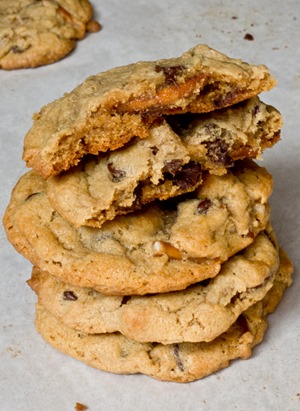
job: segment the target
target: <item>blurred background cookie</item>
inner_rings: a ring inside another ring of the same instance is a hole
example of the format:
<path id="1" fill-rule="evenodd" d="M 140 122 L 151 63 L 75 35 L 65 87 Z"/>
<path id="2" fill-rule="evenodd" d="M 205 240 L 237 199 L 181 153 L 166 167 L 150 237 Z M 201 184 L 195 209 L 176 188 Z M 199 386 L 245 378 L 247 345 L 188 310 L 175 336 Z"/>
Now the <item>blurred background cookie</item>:
<path id="1" fill-rule="evenodd" d="M 102 28 L 99 23 L 92 20 L 93 14 L 93 8 L 88 0 L 59 0 L 55 1 L 49 0 L 2 0 L 0 3 L 0 68 L 8 70 L 22 68 L 30 68 L 52 63 L 59 60 L 67 55 L 75 48 L 77 40 L 83 39 L 88 31 L 94 32 L 98 31 Z"/>

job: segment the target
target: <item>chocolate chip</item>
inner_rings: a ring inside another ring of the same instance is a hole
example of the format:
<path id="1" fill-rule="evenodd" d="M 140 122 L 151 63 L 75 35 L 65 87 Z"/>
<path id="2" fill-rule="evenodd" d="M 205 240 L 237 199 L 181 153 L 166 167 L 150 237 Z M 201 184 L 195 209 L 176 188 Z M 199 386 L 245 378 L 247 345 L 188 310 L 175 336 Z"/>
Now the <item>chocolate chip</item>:
<path id="1" fill-rule="evenodd" d="M 162 66 L 156 65 L 155 67 L 155 71 L 158 73 L 162 71 L 165 77 L 165 84 L 169 85 L 172 84 L 176 83 L 176 81 L 177 77 L 181 75 L 184 69 L 184 66 L 176 65 L 178 66 Z"/>
<path id="2" fill-rule="evenodd" d="M 128 300 L 129 302 L 131 298 L 131 296 L 123 296 L 121 303 L 121 305 L 123 305 L 127 304 Z"/>
<path id="3" fill-rule="evenodd" d="M 126 176 L 126 172 L 124 170 L 118 169 L 115 168 L 112 162 L 108 162 L 107 165 L 107 167 L 112 177 L 112 181 L 114 182 L 118 182 L 123 178 Z"/>
<path id="4" fill-rule="evenodd" d="M 211 161 L 218 163 L 227 167 L 232 166 L 233 162 L 231 158 L 229 157 L 228 152 L 229 145 L 223 140 L 219 138 L 217 138 L 213 141 L 209 141 L 205 143 L 205 145 L 207 149 L 207 154 Z"/>
<path id="5" fill-rule="evenodd" d="M 216 108 L 222 108 L 228 106 L 232 104 L 236 98 L 236 97 L 238 94 L 238 90 L 233 90 L 227 93 L 221 98 L 214 100 L 214 105 L 215 103 Z"/>
<path id="6" fill-rule="evenodd" d="M 173 183 L 178 186 L 183 190 L 187 191 L 190 187 L 191 188 L 195 187 L 200 180 L 202 170 L 200 165 L 193 162 L 191 162 L 186 165 L 182 167 L 182 169 L 178 172 L 176 174 L 173 180 Z"/>
<path id="7" fill-rule="evenodd" d="M 63 295 L 63 299 L 65 300 L 72 301 L 76 301 L 78 298 L 74 292 L 69 290 L 68 291 L 64 291 Z"/>
<path id="8" fill-rule="evenodd" d="M 164 172 L 162 173 L 167 173 L 174 177 L 176 173 L 177 172 L 181 169 L 182 165 L 182 160 L 178 159 L 174 159 L 176 160 L 166 161 L 164 162 L 164 166 L 162 170 Z"/>
<path id="9" fill-rule="evenodd" d="M 179 346 L 178 344 L 174 344 L 174 350 L 173 348 L 174 355 L 176 362 L 177 365 L 180 370 L 180 371 L 184 371 L 184 366 L 182 361 L 180 357 L 180 353 Z"/>
<path id="10" fill-rule="evenodd" d="M 153 147 L 150 147 L 154 156 L 155 155 L 157 154 L 159 150 L 156 146 L 151 146 Z"/>
<path id="11" fill-rule="evenodd" d="M 211 200 L 206 198 L 200 201 L 197 207 L 197 213 L 200 214 L 206 214 L 208 210 L 211 206 L 212 205 L 212 201 Z"/>

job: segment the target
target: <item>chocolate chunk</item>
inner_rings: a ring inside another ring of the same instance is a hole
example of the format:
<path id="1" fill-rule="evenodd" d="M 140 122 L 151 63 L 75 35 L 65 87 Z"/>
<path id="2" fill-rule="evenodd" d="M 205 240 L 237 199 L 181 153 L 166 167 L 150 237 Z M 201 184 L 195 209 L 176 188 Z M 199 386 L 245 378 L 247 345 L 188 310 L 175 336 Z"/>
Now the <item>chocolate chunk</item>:
<path id="1" fill-rule="evenodd" d="M 78 298 L 74 292 L 67 290 L 69 291 L 64 291 L 63 295 L 63 299 L 65 300 L 72 301 L 76 301 Z"/>
<path id="2" fill-rule="evenodd" d="M 217 108 L 221 108 L 226 106 L 230 106 L 235 99 L 238 94 L 238 90 L 234 90 L 229 92 L 220 98 L 215 100 L 214 103 L 216 107 Z"/>
<path id="3" fill-rule="evenodd" d="M 123 178 L 126 176 L 126 172 L 124 170 L 118 169 L 117 169 L 114 167 L 112 162 L 108 162 L 107 165 L 107 167 L 109 171 L 112 176 L 112 181 L 114 182 L 118 182 Z"/>
<path id="4" fill-rule="evenodd" d="M 173 180 L 173 183 L 178 186 L 182 189 L 186 191 L 187 189 L 195 187 L 200 181 L 201 174 L 202 170 L 200 165 L 193 162 L 191 162 L 186 165 L 182 167 L 182 169 L 178 172 L 176 174 Z"/>
<path id="5" fill-rule="evenodd" d="M 131 298 L 131 296 L 123 296 L 121 303 L 121 305 L 123 305 L 127 304 L 128 300 L 129 302 Z"/>
<path id="6" fill-rule="evenodd" d="M 174 159 L 176 160 L 166 161 L 164 162 L 164 166 L 162 170 L 164 172 L 162 173 L 167 173 L 174 177 L 177 171 L 178 172 L 181 168 L 182 164 L 182 160 L 178 159 Z"/>
<path id="7" fill-rule="evenodd" d="M 179 346 L 178 344 L 174 344 L 174 350 L 173 348 L 174 355 L 176 362 L 177 365 L 180 370 L 180 371 L 184 371 L 184 366 L 180 357 L 180 353 Z"/>
<path id="8" fill-rule="evenodd" d="M 219 95 L 214 92 L 217 90 L 219 86 L 220 88 L 222 83 L 218 84 L 218 82 L 216 82 L 212 84 L 209 83 L 204 86 L 201 92 L 202 96 L 212 94 L 212 95 L 216 94 L 216 95 L 215 99 L 213 101 L 215 108 L 222 108 L 226 106 L 230 106 L 231 104 L 235 103 L 236 97 L 241 93 L 239 89 L 237 87 L 226 93 L 221 95 Z"/>
<path id="9" fill-rule="evenodd" d="M 227 167 L 233 166 L 233 162 L 231 158 L 229 157 L 228 152 L 229 145 L 223 140 L 217 137 L 214 141 L 210 141 L 205 143 L 205 145 L 207 149 L 207 154 L 211 161 L 218 163 Z"/>
<path id="10" fill-rule="evenodd" d="M 176 81 L 177 77 L 181 75 L 183 71 L 184 67 L 185 66 L 165 66 L 167 67 L 156 65 L 155 67 L 155 71 L 158 73 L 162 71 L 165 77 L 165 84 L 168 85 L 176 83 Z"/>
<path id="11" fill-rule="evenodd" d="M 159 150 L 156 146 L 152 146 L 151 148 L 153 155 L 156 155 L 157 154 Z"/>
<path id="12" fill-rule="evenodd" d="M 197 207 L 197 213 L 200 214 L 206 214 L 208 210 L 211 206 L 212 205 L 212 201 L 211 200 L 206 198 L 200 201 Z"/>

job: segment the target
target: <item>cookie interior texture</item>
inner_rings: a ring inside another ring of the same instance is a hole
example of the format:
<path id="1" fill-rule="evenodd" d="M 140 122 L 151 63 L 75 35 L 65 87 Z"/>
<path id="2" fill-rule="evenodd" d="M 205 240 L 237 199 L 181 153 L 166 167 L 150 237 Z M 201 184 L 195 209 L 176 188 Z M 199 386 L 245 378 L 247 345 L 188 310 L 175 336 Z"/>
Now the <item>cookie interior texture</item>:
<path id="1" fill-rule="evenodd" d="M 177 58 L 135 63 L 126 66 L 114 68 L 106 72 L 91 76 L 69 93 L 42 108 L 34 117 L 34 124 L 25 137 L 23 157 L 29 167 L 32 167 L 46 179 L 77 164 L 85 154 L 96 154 L 121 147 L 134 136 L 141 138 L 148 137 L 151 126 L 163 116 L 189 112 L 198 113 L 214 111 L 253 97 L 272 88 L 276 81 L 264 65 L 252 65 L 227 56 L 204 45 L 198 45 Z"/>
<path id="2" fill-rule="evenodd" d="M 275 310 L 287 286 L 291 285 L 292 266 L 286 254 L 281 250 L 281 262 L 273 286 L 261 301 L 256 303 L 243 312 L 229 329 L 211 342 L 169 344 L 165 345 L 151 342 L 142 343 L 131 340 L 118 333 L 97 334 L 93 335 L 79 332 L 67 327 L 48 312 L 41 304 L 37 304 L 36 315 L 36 326 L 38 331 L 47 342 L 58 350 L 88 364 L 93 367 L 106 371 L 123 374 L 142 373 L 160 380 L 178 382 L 190 382 L 204 377 L 228 366 L 231 361 L 238 358 L 247 359 L 252 355 L 252 349 L 262 341 L 267 327 L 266 315 Z"/>
<path id="3" fill-rule="evenodd" d="M 253 162 L 243 161 L 232 171 L 223 176 L 207 175 L 204 182 L 199 189 L 192 197 L 182 199 L 177 197 L 175 203 L 163 202 L 152 204 L 139 211 L 118 217 L 99 228 L 87 227 L 74 227 L 61 217 L 56 210 L 51 207 L 44 191 L 46 182 L 34 172 L 30 172 L 21 177 L 13 192 L 10 204 L 4 216 L 4 225 L 9 239 L 16 249 L 35 265 L 71 284 L 94 288 L 104 293 L 121 295 L 154 293 L 184 289 L 189 285 L 215 276 L 219 272 L 221 263 L 253 242 L 256 235 L 266 227 L 270 216 L 268 199 L 272 191 L 272 178 L 266 170 Z"/>
<path id="4" fill-rule="evenodd" d="M 87 31 L 97 31 L 101 29 L 99 23 L 92 21 L 93 11 L 91 4 L 88 0 L 73 0 L 69 1 L 65 0 L 50 1 L 18 0 L 2 0 L 0 6 L 0 68 L 8 70 L 24 68 L 31 68 L 52 63 L 57 61 L 64 57 L 74 49 L 76 42 L 84 37 Z"/>
<path id="5" fill-rule="evenodd" d="M 76 167 L 49 179 L 46 186 L 47 196 L 53 207 L 74 226 L 86 225 L 100 227 L 105 221 L 114 219 L 116 215 L 125 214 L 140 208 L 144 205 L 158 199 L 163 200 L 192 191 L 202 183 L 203 174 L 208 170 L 213 174 L 222 175 L 241 158 L 259 157 L 265 147 L 271 146 L 278 140 L 282 123 L 281 115 L 276 109 L 263 103 L 256 97 L 234 106 L 208 114 L 182 115 L 172 116 L 150 129 L 150 136 L 144 139 L 135 139 L 122 148 L 95 156 L 88 156 Z"/>

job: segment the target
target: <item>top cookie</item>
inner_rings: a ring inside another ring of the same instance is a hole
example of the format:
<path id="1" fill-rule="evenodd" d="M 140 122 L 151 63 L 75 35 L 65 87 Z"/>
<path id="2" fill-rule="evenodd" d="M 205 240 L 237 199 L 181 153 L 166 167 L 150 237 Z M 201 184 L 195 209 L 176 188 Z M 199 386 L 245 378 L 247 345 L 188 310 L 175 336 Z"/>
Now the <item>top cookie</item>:
<path id="1" fill-rule="evenodd" d="M 76 164 L 87 153 L 96 154 L 102 151 L 112 150 L 121 147 L 134 136 L 142 138 L 149 136 L 149 129 L 156 119 L 164 115 L 192 112 L 196 113 L 207 112 L 226 107 L 247 99 L 272 88 L 276 82 L 264 65 L 255 66 L 226 56 L 204 45 L 198 45 L 177 58 L 148 62 L 140 62 L 117 68 L 90 77 L 72 91 L 61 98 L 43 107 L 39 113 L 34 115 L 34 124 L 25 137 L 23 158 L 27 164 L 45 178 L 58 174 Z"/>
<path id="2" fill-rule="evenodd" d="M 75 46 L 76 40 L 81 39 L 85 36 L 86 31 L 99 31 L 100 25 L 96 22 L 91 21 L 93 13 L 92 7 L 88 0 L 50 0 L 46 1 L 28 0 L 1 0 L 0 5 L 0 67 L 7 70 L 21 68 L 35 67 L 55 62 L 69 53 Z"/>

